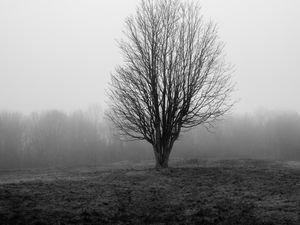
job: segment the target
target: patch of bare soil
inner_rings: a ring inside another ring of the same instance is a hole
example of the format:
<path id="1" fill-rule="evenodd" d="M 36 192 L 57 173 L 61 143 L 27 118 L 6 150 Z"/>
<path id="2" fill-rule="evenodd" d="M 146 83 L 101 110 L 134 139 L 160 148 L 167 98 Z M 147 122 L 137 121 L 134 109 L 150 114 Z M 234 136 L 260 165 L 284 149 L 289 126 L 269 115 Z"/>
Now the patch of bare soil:
<path id="1" fill-rule="evenodd" d="M 59 178 L 47 179 L 42 178 L 23 180 L 16 182 L 12 178 L 9 183 L 8 175 L 2 172 L 0 179 L 5 176 L 7 181 L 0 184 L 0 224 L 100 224 L 192 224 L 215 225 L 246 225 L 297 224 L 297 192 L 296 183 L 300 183 L 300 171 L 272 162 L 249 160 L 231 160 L 208 162 L 195 160 L 169 169 L 158 171 L 151 169 L 133 169 L 105 171 L 97 170 L 73 171 L 61 172 Z M 9 176 L 13 177 L 13 172 L 9 172 Z M 16 176 L 20 176 L 19 171 Z"/>

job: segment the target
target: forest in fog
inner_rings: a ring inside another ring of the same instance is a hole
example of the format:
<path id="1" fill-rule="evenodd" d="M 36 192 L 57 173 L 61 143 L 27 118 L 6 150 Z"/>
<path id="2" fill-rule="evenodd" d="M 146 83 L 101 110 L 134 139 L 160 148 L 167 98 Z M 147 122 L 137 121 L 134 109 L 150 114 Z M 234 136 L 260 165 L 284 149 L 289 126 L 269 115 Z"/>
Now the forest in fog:
<path id="1" fill-rule="evenodd" d="M 25 115 L 19 113 L 5 112 L 0 112 L 0 169 L 47 167 L 61 167 L 95 165 L 104 165 L 116 162 L 140 162 L 153 159 L 153 153 L 150 143 L 124 141 L 104 118 L 101 107 L 94 106 L 85 111 L 79 111 L 67 114 L 60 111 L 50 111 Z M 277 160 L 300 160 L 300 117 L 299 113 L 259 111 L 253 114 L 231 115 L 215 124 L 214 128 L 208 129 L 201 126 L 183 133 L 175 144 L 171 158 L 215 158 L 219 159 L 228 158 L 259 158 Z"/>

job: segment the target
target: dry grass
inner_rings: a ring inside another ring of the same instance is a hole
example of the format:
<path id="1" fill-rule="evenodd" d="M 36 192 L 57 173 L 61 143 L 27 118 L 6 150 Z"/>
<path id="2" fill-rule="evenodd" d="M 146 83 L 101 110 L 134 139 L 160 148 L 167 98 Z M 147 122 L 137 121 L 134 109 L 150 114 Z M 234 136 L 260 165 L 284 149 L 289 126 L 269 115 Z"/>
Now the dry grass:
<path id="1" fill-rule="evenodd" d="M 296 207 L 297 199 L 296 183 L 300 182 L 300 170 L 278 163 L 264 161 L 244 160 L 209 161 L 190 160 L 173 163 L 173 168 L 159 171 L 148 168 L 125 169 L 91 168 L 50 170 L 4 171 L 0 172 L 0 224 L 157 224 L 193 224 L 246 225 L 297 224 L 297 211 Z"/>

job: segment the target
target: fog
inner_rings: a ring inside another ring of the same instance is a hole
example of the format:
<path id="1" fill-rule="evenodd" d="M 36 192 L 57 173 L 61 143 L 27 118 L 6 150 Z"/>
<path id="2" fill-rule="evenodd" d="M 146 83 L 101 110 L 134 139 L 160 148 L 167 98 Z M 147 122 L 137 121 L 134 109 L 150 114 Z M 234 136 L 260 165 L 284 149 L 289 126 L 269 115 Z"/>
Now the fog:
<path id="1" fill-rule="evenodd" d="M 0 1 L 0 106 L 0 110 L 18 111 L 26 113 L 37 111 L 57 109 L 68 112 L 86 108 L 92 104 L 101 104 L 104 108 L 106 104 L 105 89 L 110 78 L 110 74 L 121 61 L 121 56 L 116 41 L 123 37 L 122 33 L 125 18 L 134 12 L 139 0 L 113 1 L 98 1 L 94 0 L 86 1 L 76 0 L 46 1 L 32 0 L 26 1 L 12 0 L 10 1 Z M 237 84 L 235 96 L 238 101 L 234 109 L 235 112 L 252 112 L 260 108 L 265 108 L 271 110 L 290 110 L 300 112 L 299 98 L 300 70 L 298 63 L 300 56 L 300 46 L 298 41 L 300 37 L 300 20 L 298 10 L 300 6 L 300 2 L 295 0 L 286 1 L 270 0 L 265 1 L 253 0 L 240 1 L 236 0 L 221 1 L 213 0 L 201 0 L 202 12 L 206 19 L 211 19 L 219 25 L 219 36 L 226 44 L 227 61 L 232 63 L 235 67 L 234 80 Z"/>
<path id="2" fill-rule="evenodd" d="M 134 163 L 140 163 L 153 160 L 153 151 L 149 144 L 142 142 L 124 142 L 122 137 L 117 135 L 110 123 L 102 119 L 103 112 L 100 106 L 93 106 L 86 110 L 67 114 L 60 111 L 50 111 L 42 113 L 35 113 L 25 116 L 21 114 L 4 112 L 0 113 L 0 169 L 18 168 L 91 166 L 108 165 L 119 162 L 127 164 Z M 171 159 L 191 159 L 195 158 L 210 159 L 236 159 L 245 158 L 289 161 L 300 160 L 300 115 L 297 113 L 283 112 L 258 111 L 252 114 L 231 116 L 215 124 L 215 128 L 209 132 L 202 126 L 182 134 L 173 149 Z"/>
<path id="3" fill-rule="evenodd" d="M 0 165 L 0 169 L 34 167 L 99 165 L 121 161 L 140 162 L 153 159 L 153 153 L 150 145 L 142 142 L 124 142 L 110 123 L 103 117 L 107 99 L 105 93 L 110 77 L 116 66 L 122 62 L 117 43 L 123 36 L 124 19 L 135 11 L 138 0 L 117 1 L 75 0 L 46 1 L 32 0 L 25 0 L 0 1 Z M 172 152 L 172 158 L 258 158 L 281 160 L 300 160 L 300 107 L 299 100 L 300 68 L 298 64 L 300 56 L 300 18 L 299 14 L 300 2 L 295 0 L 286 1 L 272 0 L 263 1 L 255 0 L 240 1 L 236 0 L 221 1 L 213 0 L 200 1 L 205 18 L 211 19 L 218 24 L 220 37 L 226 44 L 227 60 L 234 65 L 233 79 L 236 84 L 236 90 L 233 96 L 237 101 L 232 111 L 209 132 L 201 126 L 181 135 Z"/>

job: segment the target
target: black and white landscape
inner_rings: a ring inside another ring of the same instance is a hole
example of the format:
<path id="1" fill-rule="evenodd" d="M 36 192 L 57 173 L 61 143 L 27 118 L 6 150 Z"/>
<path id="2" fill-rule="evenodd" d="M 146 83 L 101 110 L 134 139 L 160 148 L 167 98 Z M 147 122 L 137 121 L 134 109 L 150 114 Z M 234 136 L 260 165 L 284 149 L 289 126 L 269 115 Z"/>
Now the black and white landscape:
<path id="1" fill-rule="evenodd" d="M 2 0 L 0 4 L 0 225 L 31 224 L 135 224 L 274 225 L 295 225 L 300 223 L 300 91 L 299 42 L 300 34 L 299 3 L 295 1 L 286 2 L 274 0 L 219 1 L 215 0 L 157 0 L 99 1 L 68 0 L 40 1 Z"/>

